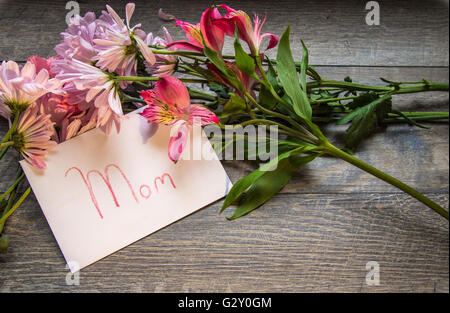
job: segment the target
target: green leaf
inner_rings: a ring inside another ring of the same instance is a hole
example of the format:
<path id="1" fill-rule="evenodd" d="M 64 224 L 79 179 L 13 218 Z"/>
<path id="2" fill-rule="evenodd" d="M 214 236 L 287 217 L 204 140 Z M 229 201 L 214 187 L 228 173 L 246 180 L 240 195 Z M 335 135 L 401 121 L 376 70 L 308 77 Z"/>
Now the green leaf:
<path id="1" fill-rule="evenodd" d="M 229 80 L 233 85 L 235 87 L 240 91 L 243 91 L 244 89 L 242 82 L 237 79 L 235 74 L 226 64 L 224 60 L 220 57 L 216 51 L 210 48 L 205 44 L 204 47 L 204 53 L 205 55 L 211 63 L 215 65 L 219 71 L 223 74 L 225 78 Z"/>
<path id="2" fill-rule="evenodd" d="M 312 145 L 306 145 L 301 147 L 291 150 L 279 155 L 279 156 L 266 163 L 246 176 L 237 181 L 233 186 L 226 197 L 220 212 L 224 210 L 239 198 L 239 196 L 247 190 L 253 183 L 256 180 L 260 177 L 265 173 L 272 169 L 282 160 L 293 155 L 298 154 L 309 151 L 316 147 Z"/>
<path id="3" fill-rule="evenodd" d="M 278 76 L 285 91 L 292 100 L 294 112 L 304 119 L 311 120 L 312 115 L 312 111 L 306 92 L 301 89 L 298 78 L 296 68 L 290 47 L 289 38 L 290 27 L 288 26 L 281 38 L 279 42 L 277 57 L 277 64 Z"/>
<path id="4" fill-rule="evenodd" d="M 237 66 L 242 72 L 248 76 L 252 76 L 254 74 L 255 70 L 255 64 L 254 59 L 245 52 L 240 42 L 237 27 L 236 25 L 235 32 L 235 39 L 234 43 L 235 53 L 235 61 Z"/>
<path id="5" fill-rule="evenodd" d="M 222 98 L 226 99 L 230 98 L 228 91 L 228 89 L 226 86 L 215 84 L 207 84 L 207 85 L 211 91 L 213 91 L 218 96 Z"/>
<path id="6" fill-rule="evenodd" d="M 266 108 L 273 110 L 277 104 L 277 100 L 276 99 L 272 94 L 271 92 L 265 84 L 261 84 L 260 90 L 259 93 L 259 100 L 260 104 L 264 106 Z M 266 59 L 268 63 L 268 69 L 266 75 L 269 82 L 276 93 L 280 88 L 279 84 L 277 80 L 277 76 L 274 68 L 270 60 L 271 59 L 266 58 Z M 288 113 L 287 109 L 282 113 Z"/>
<path id="7" fill-rule="evenodd" d="M 266 172 L 254 182 L 240 202 L 237 208 L 229 219 L 230 220 L 243 216 L 254 210 L 266 202 L 282 189 L 291 179 L 293 174 L 301 167 L 314 159 L 317 155 L 309 155 L 307 156 L 298 157 L 292 156 L 281 160 L 276 170 L 272 171 Z"/>
<path id="8" fill-rule="evenodd" d="M 366 105 L 357 108 L 339 121 L 338 124 L 343 124 L 351 121 L 352 123 L 350 127 L 346 130 L 345 137 L 346 147 L 351 149 L 355 147 L 364 139 L 373 133 L 379 123 L 381 123 L 391 110 L 392 106 L 391 96 L 390 94 L 380 97 Z"/>
<path id="9" fill-rule="evenodd" d="M 276 92 L 280 88 L 279 84 L 277 80 L 277 75 L 272 63 L 270 59 L 268 58 L 266 58 L 268 66 L 268 69 L 266 75 L 268 79 L 268 80 Z"/>
<path id="10" fill-rule="evenodd" d="M 276 106 L 277 102 L 275 98 L 274 98 L 272 94 L 264 84 L 261 84 L 260 90 L 258 95 L 259 99 L 259 103 L 266 108 L 271 109 L 271 110 Z"/>
<path id="11" fill-rule="evenodd" d="M 246 106 L 247 108 L 245 101 L 238 95 L 234 93 L 231 95 L 230 99 L 224 106 L 221 117 L 223 118 L 231 115 L 240 114 L 245 114 L 246 112 Z"/>
<path id="12" fill-rule="evenodd" d="M 307 89 L 306 86 L 307 82 L 306 78 L 306 74 L 308 67 L 308 51 L 303 41 L 301 41 L 302 45 L 303 52 L 302 53 L 301 72 L 300 78 L 302 91 L 303 90 L 306 94 Z"/>

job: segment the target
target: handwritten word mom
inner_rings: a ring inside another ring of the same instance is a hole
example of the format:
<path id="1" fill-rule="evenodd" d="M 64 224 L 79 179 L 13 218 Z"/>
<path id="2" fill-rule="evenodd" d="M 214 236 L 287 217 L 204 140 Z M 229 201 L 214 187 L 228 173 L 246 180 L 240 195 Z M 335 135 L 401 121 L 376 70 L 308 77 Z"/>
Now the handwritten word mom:
<path id="1" fill-rule="evenodd" d="M 104 170 L 104 176 L 100 171 L 96 170 L 89 170 L 85 176 L 79 167 L 72 167 L 68 169 L 65 173 L 65 177 L 73 170 L 78 172 L 83 182 L 87 188 L 89 192 L 92 202 L 97 210 L 101 219 L 103 219 L 103 216 L 96 198 L 90 178 L 92 174 L 97 174 L 103 181 L 106 185 L 111 194 L 116 207 L 120 207 L 119 203 L 117 199 L 114 191 L 111 184 L 109 173 L 109 169 L 112 168 L 116 169 L 121 175 L 124 180 L 128 186 L 130 192 L 136 203 L 139 203 L 139 199 L 128 178 L 125 174 L 120 167 L 115 164 L 108 164 Z M 172 186 L 175 190 L 176 187 L 172 178 L 168 173 L 163 173 L 162 175 L 154 178 L 154 189 L 159 193 L 158 185 L 158 181 L 161 185 L 165 183 L 165 178 L 169 179 Z M 139 194 L 142 198 L 147 199 L 151 196 L 152 192 L 151 187 L 145 184 L 139 185 Z"/>

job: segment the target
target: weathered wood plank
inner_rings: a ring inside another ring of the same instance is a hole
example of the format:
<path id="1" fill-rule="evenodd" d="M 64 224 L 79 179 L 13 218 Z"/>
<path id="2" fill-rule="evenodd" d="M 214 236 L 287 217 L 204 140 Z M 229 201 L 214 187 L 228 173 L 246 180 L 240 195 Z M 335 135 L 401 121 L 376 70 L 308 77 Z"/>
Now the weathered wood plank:
<path id="1" fill-rule="evenodd" d="M 157 291 L 234 292 L 302 292 L 307 291 L 376 292 L 448 292 L 449 265 L 448 260 L 449 243 L 448 222 L 404 195 L 375 194 L 366 193 L 358 196 L 346 194 L 277 195 L 270 204 L 246 217 L 230 222 L 218 213 L 221 201 L 186 218 L 82 270 L 80 286 L 66 286 L 65 279 L 67 273 L 64 260 L 42 214 L 32 198 L 9 220 L 6 230 L 12 241 L 7 253 L 0 255 L 0 291 L 28 291 L 151 292 Z M 365 284 L 366 264 L 369 260 L 380 263 L 380 286 L 369 286 Z M 448 195 L 428 195 L 441 203 L 448 203 Z"/>
<path id="2" fill-rule="evenodd" d="M 311 0 L 303 1 L 292 0 L 266 1 L 227 1 L 230 6 L 242 9 L 250 13 L 269 14 L 264 30 L 281 35 L 287 25 L 291 24 L 294 54 L 300 57 L 300 38 L 309 46 L 312 64 L 343 65 L 382 65 L 449 66 L 448 42 L 448 24 L 449 18 L 448 3 L 444 1 L 411 1 L 401 0 L 380 2 L 381 10 L 381 24 L 377 26 L 368 26 L 365 22 L 366 11 L 365 6 L 367 1 L 356 0 L 344 1 L 332 0 L 319 2 Z M 0 59 L 25 60 L 29 55 L 38 54 L 42 56 L 53 55 L 52 47 L 59 41 L 59 33 L 65 29 L 65 16 L 70 11 L 65 9 L 66 1 L 25 1 L 15 2 L 0 0 Z M 183 38 L 181 31 L 159 20 L 156 14 L 159 7 L 181 19 L 193 22 L 199 21 L 202 10 L 215 3 L 211 1 L 150 1 L 139 0 L 133 21 L 142 24 L 144 30 L 160 34 L 160 27 L 165 24 L 177 39 Z M 81 12 L 93 11 L 99 14 L 104 8 L 105 1 L 79 1 Z M 123 17 L 125 1 L 115 1 L 108 1 Z M 225 51 L 229 53 L 231 46 L 227 45 Z"/>

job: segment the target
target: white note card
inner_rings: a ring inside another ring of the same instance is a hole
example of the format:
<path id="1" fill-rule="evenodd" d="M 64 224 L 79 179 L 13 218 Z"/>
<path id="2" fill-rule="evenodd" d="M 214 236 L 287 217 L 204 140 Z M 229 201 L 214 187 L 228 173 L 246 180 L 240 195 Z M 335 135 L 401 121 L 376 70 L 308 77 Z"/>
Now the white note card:
<path id="1" fill-rule="evenodd" d="M 194 148 L 186 149 L 181 160 L 175 164 L 168 158 L 168 147 L 170 127 L 147 123 L 146 119 L 135 113 L 130 113 L 122 118 L 121 130 L 119 134 L 113 132 L 109 137 L 97 128 L 60 144 L 47 155 L 46 162 L 48 167 L 44 170 L 38 170 L 22 160 L 21 165 L 62 252 L 72 271 L 83 268 L 136 241 L 184 217 L 225 196 L 231 186 L 230 180 L 207 139 L 202 131 L 192 131 L 188 146 L 200 143 L 203 151 L 208 150 L 208 158 L 186 158 L 186 154 L 193 154 Z"/>

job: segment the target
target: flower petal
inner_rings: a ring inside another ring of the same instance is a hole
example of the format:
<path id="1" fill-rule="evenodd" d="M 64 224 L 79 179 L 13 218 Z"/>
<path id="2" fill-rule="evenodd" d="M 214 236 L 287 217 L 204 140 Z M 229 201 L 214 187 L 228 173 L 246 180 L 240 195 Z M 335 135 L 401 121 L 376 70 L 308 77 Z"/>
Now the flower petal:
<path id="1" fill-rule="evenodd" d="M 127 27 L 130 28 L 130 21 L 132 16 L 135 9 L 135 4 L 133 3 L 127 3 L 126 8 L 126 19 Z"/>
<path id="2" fill-rule="evenodd" d="M 194 45 L 192 42 L 186 41 L 176 41 L 167 45 L 167 48 L 173 47 L 178 48 L 184 50 L 188 50 L 192 51 L 203 52 L 203 46 Z"/>
<path id="3" fill-rule="evenodd" d="M 200 26 L 201 32 L 203 35 L 204 39 L 209 47 L 216 51 L 221 55 L 222 50 L 224 42 L 224 32 L 222 29 L 215 25 L 214 21 L 222 18 L 217 8 L 209 8 L 203 12 L 201 19 Z"/>
<path id="4" fill-rule="evenodd" d="M 157 81 L 155 90 L 157 98 L 169 105 L 175 106 L 181 111 L 185 110 L 189 107 L 190 103 L 190 98 L 189 93 L 187 89 L 183 83 L 178 79 L 172 76 L 165 76 L 167 77 L 162 77 Z"/>
<path id="5" fill-rule="evenodd" d="M 269 36 L 269 43 L 266 49 L 267 50 L 268 50 L 275 47 L 278 43 L 279 41 L 279 37 L 271 33 L 265 33 L 261 35 L 261 39 L 267 36 L 268 38 Z"/>
<path id="6" fill-rule="evenodd" d="M 188 137 L 190 130 L 189 126 L 185 123 L 181 123 L 183 124 L 178 124 L 173 126 L 171 130 L 171 136 L 169 141 L 168 150 L 168 154 L 170 159 L 175 163 L 179 160 L 184 149 L 186 145 Z"/>
<path id="7" fill-rule="evenodd" d="M 135 35 L 135 39 L 139 49 L 142 54 L 147 62 L 151 65 L 153 65 L 156 61 L 155 55 L 154 54 L 145 42 L 140 38 L 136 36 Z"/>
<path id="8" fill-rule="evenodd" d="M 125 25 L 122 20 L 115 11 L 113 8 L 108 5 L 106 5 L 107 10 L 109 14 L 110 14 L 119 26 L 123 28 L 125 27 Z"/>
<path id="9" fill-rule="evenodd" d="M 191 105 L 190 108 L 190 114 L 189 112 L 190 119 L 190 123 L 191 125 L 202 126 L 206 125 L 219 123 L 219 121 L 216 115 L 208 109 L 202 106 L 198 105 Z"/>

